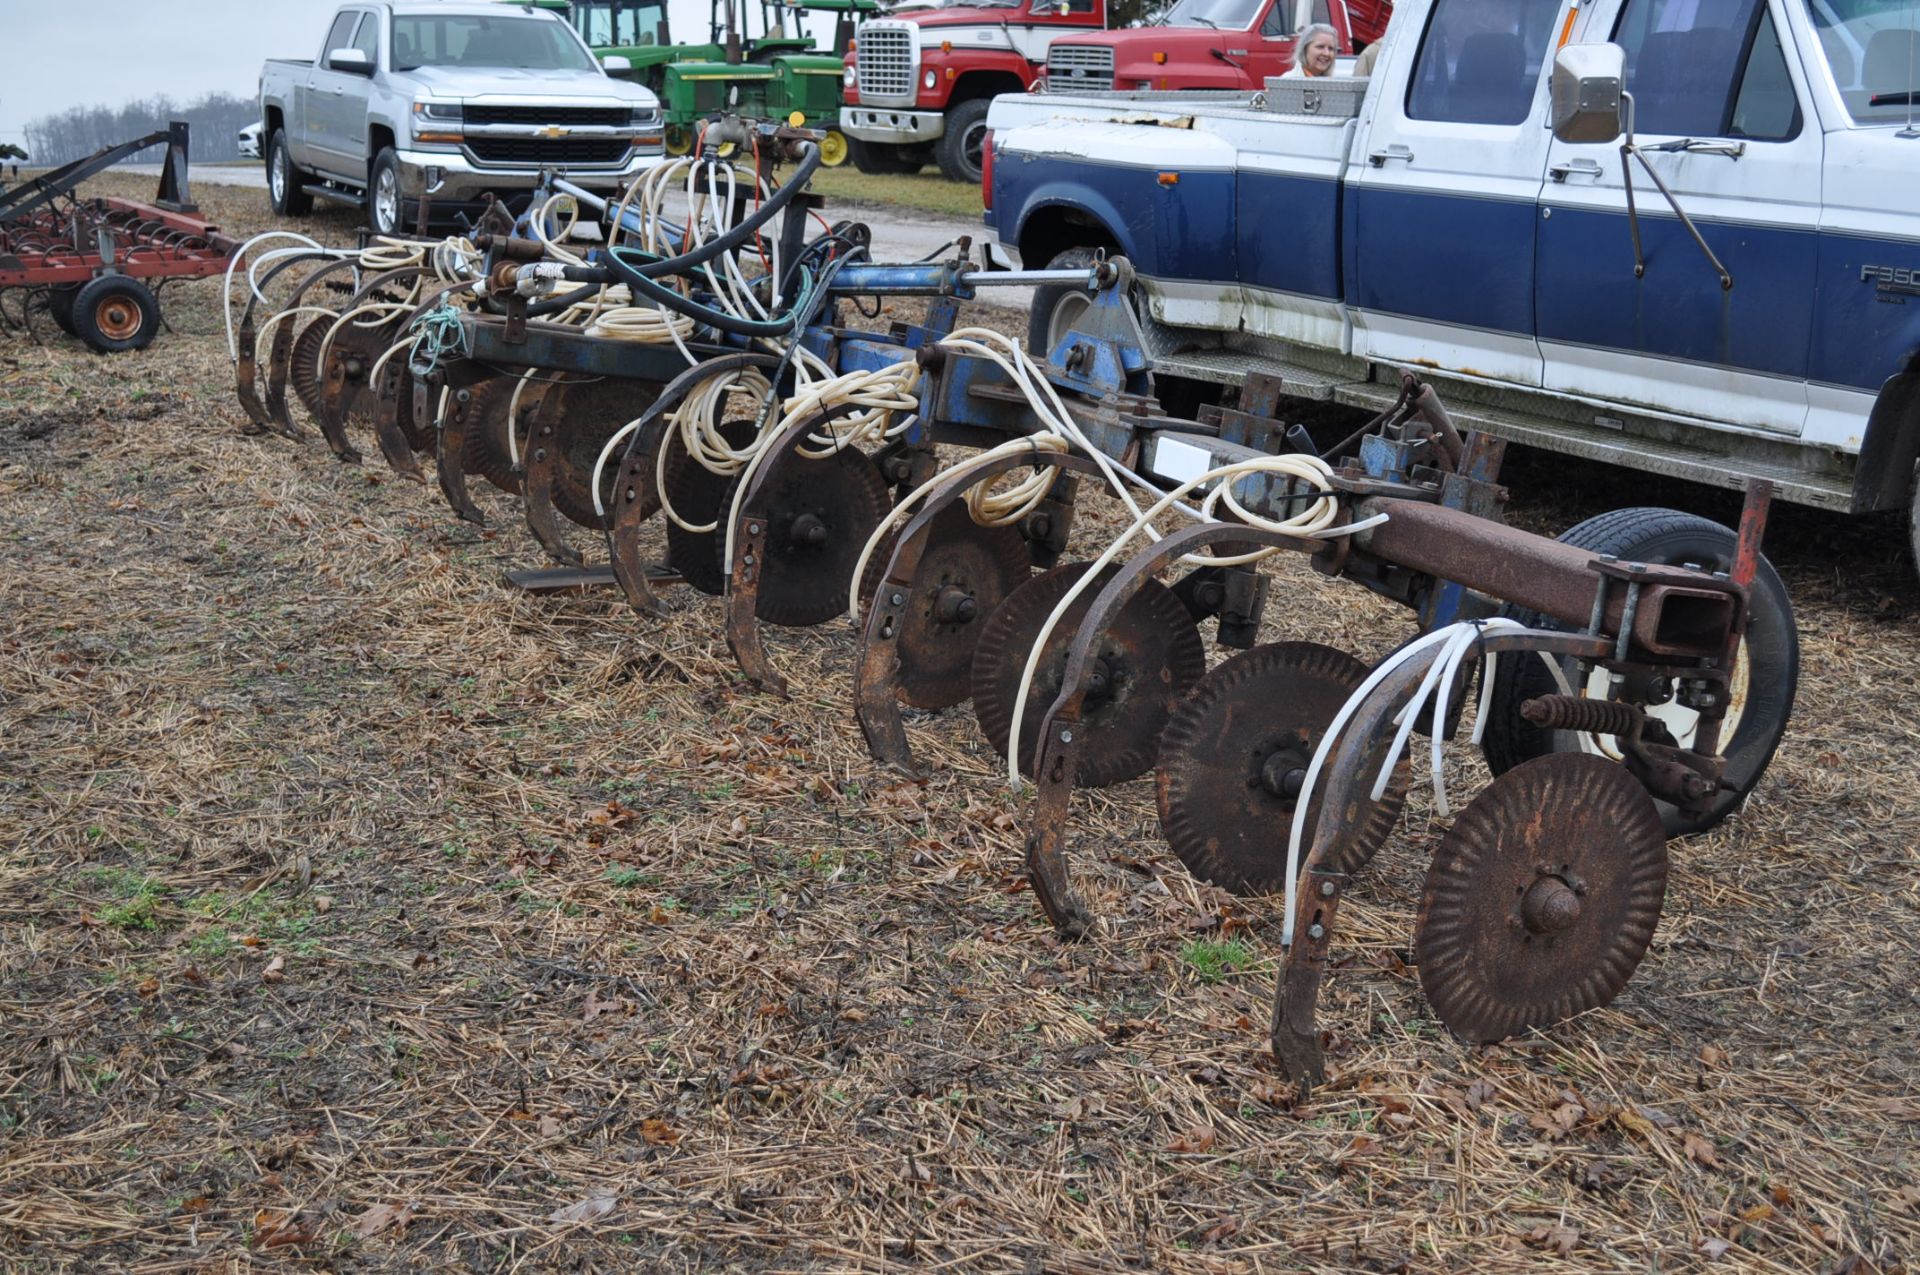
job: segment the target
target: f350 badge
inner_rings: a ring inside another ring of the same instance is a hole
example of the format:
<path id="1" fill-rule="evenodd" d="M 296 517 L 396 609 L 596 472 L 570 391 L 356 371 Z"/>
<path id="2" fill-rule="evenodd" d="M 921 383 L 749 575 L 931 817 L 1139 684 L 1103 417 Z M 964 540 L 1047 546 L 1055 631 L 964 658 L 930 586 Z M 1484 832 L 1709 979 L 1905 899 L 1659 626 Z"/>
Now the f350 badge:
<path id="1" fill-rule="evenodd" d="M 1860 281 L 1874 283 L 1880 300 L 1904 304 L 1903 298 L 1907 296 L 1920 296 L 1920 269 L 1868 264 L 1861 266 Z"/>

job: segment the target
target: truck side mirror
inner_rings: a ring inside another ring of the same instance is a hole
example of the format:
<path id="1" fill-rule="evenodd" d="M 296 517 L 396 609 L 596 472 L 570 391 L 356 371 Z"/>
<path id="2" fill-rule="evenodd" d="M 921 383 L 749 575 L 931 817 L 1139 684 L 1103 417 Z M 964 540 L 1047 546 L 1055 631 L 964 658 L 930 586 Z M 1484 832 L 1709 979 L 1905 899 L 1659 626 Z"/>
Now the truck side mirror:
<path id="1" fill-rule="evenodd" d="M 632 69 L 632 63 L 628 57 L 621 55 L 606 55 L 600 59 L 603 69 L 611 74 L 630 73 Z"/>
<path id="2" fill-rule="evenodd" d="M 1550 85 L 1552 131 L 1557 139 L 1571 143 L 1609 143 L 1620 137 L 1625 55 L 1620 45 L 1609 43 L 1581 43 L 1562 46 L 1555 56 Z"/>
<path id="3" fill-rule="evenodd" d="M 330 70 L 366 76 L 372 76 L 374 69 L 372 61 L 365 52 L 354 48 L 343 48 L 334 50 L 328 55 L 327 65 Z"/>

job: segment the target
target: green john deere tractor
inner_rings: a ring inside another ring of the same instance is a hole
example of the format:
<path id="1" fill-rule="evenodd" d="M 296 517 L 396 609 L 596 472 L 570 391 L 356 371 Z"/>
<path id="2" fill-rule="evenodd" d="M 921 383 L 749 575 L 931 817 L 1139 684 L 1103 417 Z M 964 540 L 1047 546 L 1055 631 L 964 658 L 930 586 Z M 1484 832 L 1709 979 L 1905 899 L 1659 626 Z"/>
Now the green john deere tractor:
<path id="1" fill-rule="evenodd" d="M 661 101 L 666 123 L 666 148 L 669 154 L 685 154 L 692 148 L 699 121 L 722 111 L 768 120 L 802 116 L 801 122 L 827 128 L 821 159 L 831 167 L 846 161 L 848 142 L 838 129 L 843 52 L 859 17 L 878 9 L 878 0 L 760 0 L 759 35 L 752 32 L 747 21 L 755 0 L 712 0 L 708 44 L 672 44 L 664 0 L 570 0 L 568 18 L 597 55 L 626 57 L 631 77 L 653 89 Z M 810 10 L 838 14 L 833 43 L 823 52 L 799 28 L 799 14 Z M 545 7 L 561 8 L 562 0 L 533 0 Z"/>

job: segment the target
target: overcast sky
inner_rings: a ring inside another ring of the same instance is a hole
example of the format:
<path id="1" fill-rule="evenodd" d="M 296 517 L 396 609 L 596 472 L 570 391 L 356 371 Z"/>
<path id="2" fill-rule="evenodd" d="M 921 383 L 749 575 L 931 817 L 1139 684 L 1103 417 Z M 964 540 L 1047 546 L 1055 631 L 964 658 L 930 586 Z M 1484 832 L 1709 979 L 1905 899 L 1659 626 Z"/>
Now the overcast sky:
<path id="1" fill-rule="evenodd" d="M 256 91 L 261 62 L 268 57 L 312 57 L 340 0 L 0 0 L 0 140 L 16 141 L 27 120 L 79 105 L 119 105 L 128 100 L 166 94 L 184 102 L 214 91 L 251 95 Z M 669 0 L 669 20 L 676 40 L 705 40 L 709 18 L 708 0 Z M 831 24 L 815 17 L 819 37 L 830 34 Z"/>

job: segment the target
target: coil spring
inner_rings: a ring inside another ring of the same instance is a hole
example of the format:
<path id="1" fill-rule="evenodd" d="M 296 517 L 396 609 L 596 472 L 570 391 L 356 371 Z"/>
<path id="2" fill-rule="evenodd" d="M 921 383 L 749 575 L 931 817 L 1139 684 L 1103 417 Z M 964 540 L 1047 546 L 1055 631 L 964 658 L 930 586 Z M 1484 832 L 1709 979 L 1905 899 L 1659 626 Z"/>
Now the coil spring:
<path id="1" fill-rule="evenodd" d="M 1642 713 L 1637 707 L 1617 701 L 1556 694 L 1527 700 L 1521 707 L 1521 714 L 1529 722 L 1542 729 L 1622 736 L 1633 734 L 1643 723 Z"/>

